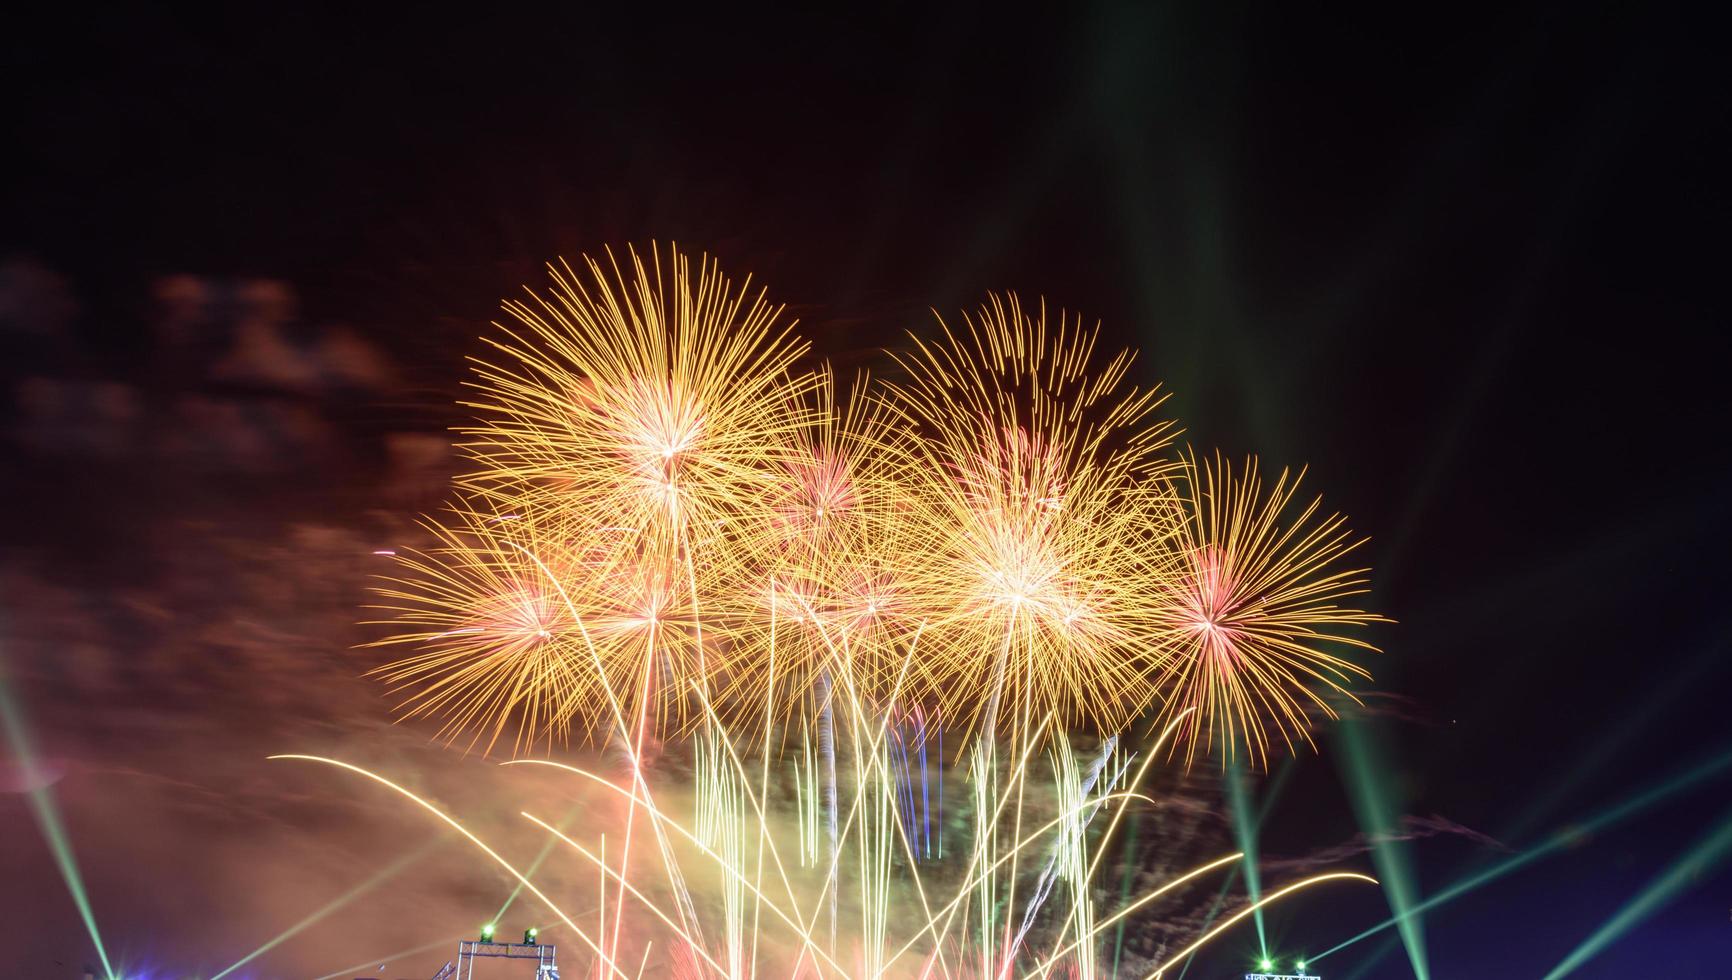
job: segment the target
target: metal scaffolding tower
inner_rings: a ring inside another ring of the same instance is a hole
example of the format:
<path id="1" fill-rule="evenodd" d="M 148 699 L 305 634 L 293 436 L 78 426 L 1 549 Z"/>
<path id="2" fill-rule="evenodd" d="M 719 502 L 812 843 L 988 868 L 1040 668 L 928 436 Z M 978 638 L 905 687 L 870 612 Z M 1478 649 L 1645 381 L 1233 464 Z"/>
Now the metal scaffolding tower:
<path id="1" fill-rule="evenodd" d="M 486 941 L 466 941 L 460 941 L 454 980 L 473 980 L 476 959 L 485 958 L 499 958 L 533 960 L 536 964 L 535 980 L 560 980 L 556 962 L 556 950 L 555 946 L 532 943 L 515 944 Z"/>

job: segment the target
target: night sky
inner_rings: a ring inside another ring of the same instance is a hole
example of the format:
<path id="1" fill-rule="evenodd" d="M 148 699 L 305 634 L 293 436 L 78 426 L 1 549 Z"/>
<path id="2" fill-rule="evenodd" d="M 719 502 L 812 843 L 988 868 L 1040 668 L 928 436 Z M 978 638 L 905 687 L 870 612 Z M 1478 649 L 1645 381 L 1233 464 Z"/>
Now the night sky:
<path id="1" fill-rule="evenodd" d="M 1667 12 L 1574 3 L 1482 13 L 1071 4 L 1063 19 L 1031 19 L 992 7 L 833 15 L 643 10 L 304 12 L 281 6 L 201 14 L 92 9 L 8 27 L 0 246 L 0 494 L 0 659 L 66 821 L 105 942 L 152 976 L 209 975 L 406 854 L 415 866 L 231 975 L 307 977 L 468 929 L 509 890 L 433 827 L 351 781 L 262 759 L 271 752 L 339 753 L 413 779 L 488 827 L 552 785 L 517 779 L 506 799 L 488 762 L 440 748 L 429 726 L 395 726 L 359 626 L 372 559 L 439 502 L 442 430 L 465 419 L 452 402 L 498 304 L 558 256 L 672 239 L 764 284 L 835 363 L 880 367 L 878 349 L 1001 288 L 1100 319 L 1107 339 L 1140 348 L 1136 380 L 1164 383 L 1187 442 L 1294 468 L 1364 535 L 1381 625 L 1366 710 L 1319 730 L 1319 749 L 1257 780 L 1259 801 L 1280 785 L 1261 839 L 1266 881 L 1318 861 L 1375 873 L 1345 739 L 1369 746 L 1420 901 L 1566 832 L 1570 845 L 1425 913 L 1423 962 L 1435 977 L 1541 977 L 1665 875 L 1679 885 L 1574 975 L 1711 976 L 1732 960 L 1732 863 L 1696 846 L 1732 822 L 1732 768 L 1720 768 L 1605 829 L 1579 830 L 1613 807 L 1732 750 L 1727 415 L 1728 86 L 1717 29 Z M 95 954 L 26 805 L 31 779 L 8 753 L 0 770 L 0 924 L 12 977 L 76 977 Z M 218 359 L 227 323 L 266 319 L 326 373 L 291 383 L 240 367 L 213 381 L 167 347 L 184 289 L 207 298 L 193 329 Z M 1385 891 L 1343 888 L 1270 914 L 1271 945 L 1314 954 L 1390 917 Z M 1316 963 L 1324 977 L 1412 977 L 1415 959 L 1390 929 Z M 1244 926 L 1193 965 L 1190 977 L 1242 974 L 1256 940 Z M 431 976 L 445 946 L 392 962 L 385 976 Z M 1202 774 L 1181 789 L 1219 811 L 1220 789 Z"/>

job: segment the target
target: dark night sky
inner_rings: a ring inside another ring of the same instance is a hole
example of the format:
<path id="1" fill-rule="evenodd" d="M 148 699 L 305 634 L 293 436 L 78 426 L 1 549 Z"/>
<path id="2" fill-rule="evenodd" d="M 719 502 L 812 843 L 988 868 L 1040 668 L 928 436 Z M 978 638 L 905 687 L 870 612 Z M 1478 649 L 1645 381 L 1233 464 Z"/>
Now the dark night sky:
<path id="1" fill-rule="evenodd" d="M 301 12 L 285 7 L 174 15 L 129 7 L 8 28 L 0 254 L 54 269 L 75 301 L 76 372 L 124 380 L 149 351 L 150 284 L 171 273 L 291 282 L 307 322 L 345 322 L 390 352 L 405 382 L 342 416 L 355 430 L 438 426 L 496 299 L 537 278 L 544 260 L 612 244 L 675 239 L 767 284 L 819 347 L 847 364 L 993 289 L 1011 289 L 1102 319 L 1108 337 L 1143 348 L 1138 379 L 1165 382 L 1190 441 L 1278 465 L 1311 465 L 1308 483 L 1370 536 L 1375 606 L 1400 622 L 1378 631 L 1376 715 L 1362 722 L 1391 764 L 1386 787 L 1405 814 L 1442 817 L 1520 850 L 1698 761 L 1729 751 L 1726 394 L 1727 81 L 1717 31 L 1704 22 L 1623 5 L 1566 4 L 1482 14 L 1077 5 L 1061 20 L 1028 20 L 988 8 L 837 16 L 596 12 Z M 1434 976 L 1541 976 L 1727 815 L 1732 775 L 1724 774 L 1426 917 Z M 64 457 L 47 464 L 9 443 L 0 473 L 19 507 L 0 541 L 9 562 L 77 601 L 148 575 L 126 567 L 140 527 L 186 509 L 171 476 L 92 481 Z M 223 641 L 144 666 L 110 651 L 111 685 L 75 702 L 30 686 L 50 652 L 21 630 L 10 651 L 46 753 L 62 761 L 74 832 L 80 799 L 100 799 L 104 747 L 174 725 L 214 734 L 208 765 L 233 772 L 222 733 L 248 720 L 196 696 Z M 1578 974 L 1697 975 L 1732 958 L 1732 873 L 1718 863 Z M 78 839 L 106 934 L 165 961 L 200 945 L 160 936 L 142 893 L 221 911 L 220 879 L 128 870 L 95 804 Z M 1300 760 L 1262 843 L 1267 855 L 1297 857 L 1359 833 L 1332 735 Z M 17 794 L 0 797 L 1 855 L 26 871 L 0 888 L 0 922 L 31 923 L 78 962 L 90 954 Z M 276 527 L 373 507 L 345 474 L 291 473 L 201 492 L 227 522 Z M 1389 914 L 1369 888 L 1271 919 L 1295 945 L 1330 946 Z M 1468 836 L 1448 833 L 1410 842 L 1422 898 L 1502 855 Z M 1379 936 L 1320 964 L 1326 977 L 1412 975 L 1400 948 L 1377 958 Z M 353 786 L 301 776 L 273 818 L 296 827 Z M 135 728 L 88 726 L 112 691 L 161 684 L 160 718 L 118 693 Z M 157 839 L 195 864 L 235 857 L 164 828 Z M 327 968 L 305 941 L 261 975 Z M 198 768 L 165 747 L 157 777 L 196 784 Z M 362 598 L 343 580 L 326 613 L 342 621 Z M 257 943 L 250 933 L 200 961 L 220 966 Z M 1230 976 L 1246 943 L 1198 968 Z M 8 353 L 9 386 L 40 367 Z M 287 923 L 300 913 L 274 909 L 251 922 Z M 244 751 L 300 750 L 273 737 Z"/>

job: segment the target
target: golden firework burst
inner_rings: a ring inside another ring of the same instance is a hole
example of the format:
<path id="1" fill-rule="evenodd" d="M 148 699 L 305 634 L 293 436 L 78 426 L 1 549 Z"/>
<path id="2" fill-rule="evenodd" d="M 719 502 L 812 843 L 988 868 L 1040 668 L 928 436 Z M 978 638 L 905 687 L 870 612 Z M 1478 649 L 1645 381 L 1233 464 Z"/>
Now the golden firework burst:
<path id="1" fill-rule="evenodd" d="M 594 935 L 499 853 L 431 803 L 377 774 L 325 759 L 388 787 L 458 830 L 551 910 L 593 956 L 596 975 L 625 977 L 660 968 L 742 978 L 773 962 L 836 976 L 1097 975 L 1104 933 L 1168 891 L 1244 857 L 1218 857 L 1097 919 L 1101 861 L 1155 756 L 1176 736 L 1190 758 L 1216 744 L 1265 764 L 1272 734 L 1290 745 L 1363 668 L 1330 650 L 1373 647 L 1343 630 L 1382 619 L 1340 603 L 1364 590 L 1364 570 L 1335 568 L 1356 547 L 1341 518 L 1293 504 L 1300 478 L 1284 471 L 1266 493 L 1255 466 L 1163 457 L 1173 428 L 1154 416 L 1163 396 L 1127 384 L 1130 352 L 1097 358 L 1099 329 L 1000 296 L 896 356 L 904 377 L 881 392 L 795 367 L 805 348 L 774 324 L 780 311 L 673 249 L 553 270 L 552 291 L 506 307 L 520 325 L 495 344 L 503 363 L 478 366 L 481 420 L 465 431 L 472 461 L 453 520 L 429 524 L 433 546 L 396 555 L 401 570 L 379 592 L 396 633 L 375 644 L 415 648 L 382 668 L 407 716 L 438 716 L 443 737 L 489 752 L 509 736 L 513 754 L 581 732 L 619 740 L 628 779 L 541 759 L 624 809 L 623 826 L 603 821 L 572 833 L 522 813 L 599 872 Z M 960 873 L 925 874 L 945 859 L 944 763 L 928 768 L 927 744 L 959 746 L 951 780 L 967 787 Z M 651 732 L 690 735 L 694 766 L 673 795 L 645 762 Z M 1333 872 L 1264 895 L 1153 968 L 1156 977 L 1262 906 L 1315 884 L 1365 877 Z M 1162 730 L 1134 766 L 1117 736 L 1158 698 Z M 1092 763 L 1075 754 L 1069 728 L 1082 721 L 1103 730 Z M 791 786 L 797 856 L 781 854 L 783 787 Z M 656 797 L 694 809 L 690 827 Z M 1043 748 L 1053 779 L 1038 786 Z"/>
<path id="2" fill-rule="evenodd" d="M 628 528 L 647 544 L 684 560 L 697 537 L 759 533 L 769 515 L 762 505 L 778 463 L 775 453 L 809 422 L 796 410 L 817 379 L 795 367 L 807 346 L 776 323 L 781 313 L 746 283 L 735 290 L 713 261 L 652 249 L 647 262 L 632 250 L 624 272 L 609 251 L 606 266 L 586 256 L 587 281 L 567 265 L 551 266 L 552 290 L 504 305 L 521 327 L 500 327 L 507 339 L 491 341 L 504 363 L 476 362 L 478 400 L 468 403 L 486 418 L 465 430 L 464 448 L 478 466 L 459 483 L 511 509 L 533 508 L 594 529 Z"/>
<path id="3" fill-rule="evenodd" d="M 543 537 L 542 528 L 513 514 L 488 513 L 458 508 L 448 524 L 425 523 L 435 543 L 426 549 L 401 549 L 392 556 L 400 570 L 375 591 L 385 602 L 371 607 L 391 615 L 384 623 L 403 630 L 369 645 L 417 647 L 416 652 L 375 669 L 403 698 L 398 707 L 405 717 L 435 716 L 444 720 L 438 736 L 451 743 L 468 734 L 467 748 L 490 752 L 508 732 L 513 753 L 563 739 L 574 692 L 590 683 L 584 642 L 577 621 L 561 593 L 560 578 L 571 578 L 570 556 Z"/>
<path id="4" fill-rule="evenodd" d="M 1154 698 L 1155 636 L 1169 513 L 1161 504 L 1159 449 L 1169 438 L 1170 424 L 1150 419 L 1162 396 L 1123 385 L 1132 354 L 1124 351 L 1094 366 L 1098 330 L 1061 314 L 1050 322 L 1043 307 L 1031 318 L 1014 296 L 992 298 L 957 331 L 941 320 L 942 339 L 896 356 L 908 378 L 890 387 L 891 404 L 920 432 L 924 481 L 912 499 L 919 542 L 902 560 L 928 610 L 916 695 L 942 704 L 948 722 L 971 728 L 1003 711 L 1036 717 L 1053 712 L 1061 722 L 1087 720 L 1115 732 Z"/>
<path id="5" fill-rule="evenodd" d="M 1338 648 L 1376 652 L 1374 646 L 1341 630 L 1389 620 L 1340 603 L 1366 591 L 1366 568 L 1338 568 L 1343 558 L 1360 546 L 1338 513 L 1320 518 L 1321 499 L 1312 499 L 1286 521 L 1304 474 L 1283 470 L 1265 494 L 1254 457 L 1237 471 L 1219 455 L 1212 461 L 1187 454 L 1174 481 L 1179 533 L 1173 540 L 1175 572 L 1167 578 L 1161 611 L 1168 655 L 1163 671 L 1169 693 L 1162 719 L 1194 707 L 1179 728 L 1187 757 L 1220 744 L 1224 761 L 1243 748 L 1254 764 L 1266 766 L 1271 734 L 1291 748 L 1296 737 L 1309 742 L 1310 711 L 1336 717 L 1329 694 L 1353 698 L 1346 684 L 1369 675 L 1360 665 L 1328 651 Z"/>
<path id="6" fill-rule="evenodd" d="M 404 696 L 399 707 L 405 717 L 436 716 L 445 720 L 438 736 L 454 743 L 468 733 L 467 747 L 490 753 L 508 732 L 512 754 L 565 742 L 573 729 L 587 738 L 607 739 L 636 718 L 658 732 L 685 726 L 694 708 L 690 679 L 703 674 L 702 631 L 695 620 L 686 571 L 637 545 L 628 533 L 571 537 L 565 524 L 549 526 L 525 514 L 456 509 L 450 526 L 428 522 L 437 545 L 424 550 L 406 549 L 393 555 L 401 570 L 376 591 L 386 602 L 373 607 L 392 615 L 379 623 L 403 629 L 369 646 L 414 646 L 415 652 L 374 669 Z"/>
<path id="7" fill-rule="evenodd" d="M 909 592 L 904 565 L 896 559 L 907 550 L 913 530 L 910 469 L 916 458 L 910 435 L 880 400 L 867 395 L 870 380 L 862 374 L 845 390 L 828 366 L 820 372 L 806 415 L 814 423 L 794 433 L 791 445 L 777 453 L 779 466 L 769 499 L 773 517 L 769 532 L 740 540 L 745 558 L 736 564 L 740 601 L 729 625 L 729 686 L 724 701 L 731 711 L 760 714 L 768 700 L 781 712 L 796 707 L 821 675 L 849 678 L 860 698 L 887 704 L 895 685 L 900 653 L 918 630 L 921 606 Z"/>
<path id="8" fill-rule="evenodd" d="M 498 724 L 505 706 L 537 705 L 538 718 L 595 731 L 612 731 L 619 711 L 645 713 L 661 729 L 688 723 L 695 694 L 715 673 L 706 625 L 727 623 L 743 559 L 763 549 L 759 539 L 779 535 L 781 514 L 772 500 L 791 450 L 812 420 L 805 409 L 818 378 L 795 367 L 807 347 L 777 322 L 781 313 L 747 282 L 736 289 L 709 258 L 692 259 L 670 248 L 628 253 L 624 271 L 610 251 L 605 263 L 584 257 L 585 278 L 565 264 L 550 267 L 552 289 L 504 307 L 519 324 L 491 342 L 502 359 L 477 363 L 474 402 L 484 418 L 463 431 L 463 449 L 476 465 L 458 484 L 490 514 L 509 513 L 534 528 L 556 554 L 527 553 L 520 561 L 541 576 L 540 588 L 557 593 L 584 647 L 548 647 L 571 660 L 579 682 L 564 678 L 534 691 L 490 692 L 488 705 L 456 705 L 465 686 L 436 674 L 458 662 L 435 657 L 385 667 L 399 683 L 426 682 L 465 725 Z M 447 597 L 466 615 L 491 601 L 468 593 Z M 522 673 L 509 682 L 520 688 L 545 675 Z M 642 717 L 627 726 L 642 731 Z"/>

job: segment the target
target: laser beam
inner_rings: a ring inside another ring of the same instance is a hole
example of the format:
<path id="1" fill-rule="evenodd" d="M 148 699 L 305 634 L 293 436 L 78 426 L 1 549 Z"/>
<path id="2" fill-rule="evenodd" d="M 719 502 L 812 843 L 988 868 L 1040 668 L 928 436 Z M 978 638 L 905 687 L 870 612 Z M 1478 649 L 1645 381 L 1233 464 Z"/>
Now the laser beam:
<path id="1" fill-rule="evenodd" d="M 26 794 L 32 814 L 42 834 L 102 964 L 105 976 L 113 980 L 116 976 L 99 933 L 92 906 L 80 873 L 71 841 L 59 812 L 49 783 L 42 772 L 29 736 L 22 709 L 14 700 L 5 679 L 4 665 L 0 663 L 0 721 L 28 787 Z"/>
<path id="2" fill-rule="evenodd" d="M 403 871 L 436 848 L 441 841 L 435 840 L 401 856 L 352 888 L 336 897 L 211 977 L 210 980 L 218 980 L 336 912 L 357 898 Z"/>
<path id="3" fill-rule="evenodd" d="M 1727 751 L 1644 791 L 1582 823 L 1563 826 L 1544 842 L 1444 889 L 1412 908 L 1411 914 L 1419 914 L 1497 880 L 1553 853 L 1579 843 L 1586 836 L 1611 827 L 1732 766 L 1732 751 Z M 1324 952 L 1312 956 L 1308 962 L 1313 963 L 1391 927 L 1399 925 L 1398 916 L 1370 928 Z"/>
<path id="4" fill-rule="evenodd" d="M 1709 831 L 1668 868 L 1649 882 L 1642 890 L 1588 937 L 1545 976 L 1543 980 L 1558 980 L 1572 973 L 1659 909 L 1683 889 L 1724 860 L 1732 849 L 1732 810 L 1727 810 L 1716 822 Z"/>

